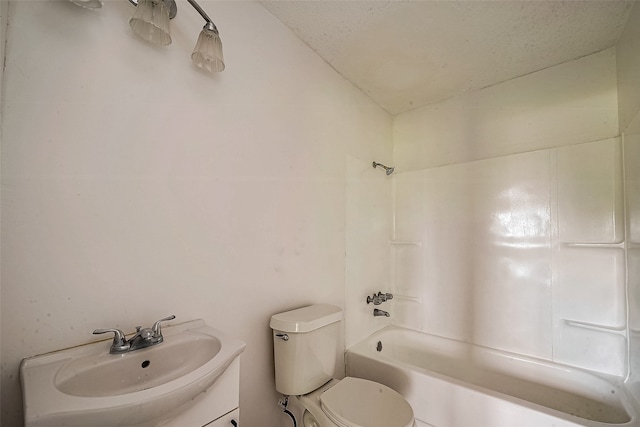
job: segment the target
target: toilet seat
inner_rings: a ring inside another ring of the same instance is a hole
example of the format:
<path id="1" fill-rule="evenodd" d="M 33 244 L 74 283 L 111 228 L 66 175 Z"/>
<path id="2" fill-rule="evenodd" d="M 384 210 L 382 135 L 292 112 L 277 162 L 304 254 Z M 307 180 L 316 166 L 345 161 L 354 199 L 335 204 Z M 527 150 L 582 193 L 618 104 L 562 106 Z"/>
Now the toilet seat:
<path id="1" fill-rule="evenodd" d="M 320 395 L 321 408 L 330 420 L 340 427 L 412 427 L 414 423 L 414 415 L 411 406 L 399 393 L 384 385 L 371 381 L 358 378 L 346 377 Z"/>

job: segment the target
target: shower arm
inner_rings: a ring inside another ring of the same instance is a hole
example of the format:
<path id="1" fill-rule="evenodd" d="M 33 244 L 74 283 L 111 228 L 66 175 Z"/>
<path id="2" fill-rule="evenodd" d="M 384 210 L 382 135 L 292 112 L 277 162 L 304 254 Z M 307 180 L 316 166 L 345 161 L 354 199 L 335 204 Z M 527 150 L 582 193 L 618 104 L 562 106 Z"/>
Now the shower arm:
<path id="1" fill-rule="evenodd" d="M 372 165 L 374 169 L 379 166 L 384 169 L 387 175 L 391 175 L 394 172 L 395 168 L 386 166 L 385 165 L 374 161 L 372 164 Z"/>

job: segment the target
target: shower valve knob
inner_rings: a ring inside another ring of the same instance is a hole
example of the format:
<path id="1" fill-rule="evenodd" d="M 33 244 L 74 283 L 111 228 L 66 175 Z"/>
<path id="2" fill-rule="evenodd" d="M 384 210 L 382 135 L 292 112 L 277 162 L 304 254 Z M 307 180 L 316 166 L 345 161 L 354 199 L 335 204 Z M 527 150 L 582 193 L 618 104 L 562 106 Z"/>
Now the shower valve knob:
<path id="1" fill-rule="evenodd" d="M 371 295 L 373 296 L 367 296 L 367 304 L 373 303 L 375 305 L 379 305 L 388 300 L 394 299 L 393 298 L 393 294 L 389 293 L 385 293 L 379 292 L 376 294 Z"/>
<path id="2" fill-rule="evenodd" d="M 381 305 L 384 300 L 378 295 L 373 294 L 375 295 L 371 296 L 367 296 L 367 304 L 373 303 L 375 305 Z"/>

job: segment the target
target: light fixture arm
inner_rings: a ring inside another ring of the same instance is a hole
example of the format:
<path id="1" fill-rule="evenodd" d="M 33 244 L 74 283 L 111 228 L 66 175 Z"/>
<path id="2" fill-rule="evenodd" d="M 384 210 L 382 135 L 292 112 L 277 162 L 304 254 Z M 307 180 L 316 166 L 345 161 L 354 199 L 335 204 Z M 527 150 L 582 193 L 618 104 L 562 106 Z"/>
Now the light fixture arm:
<path id="1" fill-rule="evenodd" d="M 217 28 L 211 19 L 207 14 L 195 0 L 187 0 L 191 5 L 202 17 L 206 22 L 204 28 L 215 32 L 215 33 L 219 33 L 218 32 Z"/>
<path id="2" fill-rule="evenodd" d="M 206 21 L 205 28 L 212 31 L 218 33 L 217 28 L 211 19 L 198 3 L 194 0 L 187 0 L 190 4 L 202 17 Z M 177 12 L 177 6 L 174 0 L 159 0 L 164 2 L 170 12 L 169 15 L 170 19 L 172 19 L 176 16 Z M 130 3 L 137 7 L 138 3 L 138 0 L 129 0 Z"/>
<path id="3" fill-rule="evenodd" d="M 177 6 L 175 2 L 175 0 L 158 0 L 164 2 L 166 7 L 169 9 L 169 18 L 172 19 L 177 15 Z M 138 5 L 138 0 L 129 0 L 130 3 L 137 7 Z"/>

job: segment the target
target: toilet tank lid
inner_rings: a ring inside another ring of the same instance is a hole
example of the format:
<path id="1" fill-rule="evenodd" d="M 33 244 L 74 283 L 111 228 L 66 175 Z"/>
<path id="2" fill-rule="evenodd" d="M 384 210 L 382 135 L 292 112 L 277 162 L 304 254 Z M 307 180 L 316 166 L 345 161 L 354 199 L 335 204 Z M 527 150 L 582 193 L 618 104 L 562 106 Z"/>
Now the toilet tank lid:
<path id="1" fill-rule="evenodd" d="M 270 326 L 273 330 L 292 333 L 298 333 L 309 332 L 319 328 L 342 320 L 342 309 L 336 306 L 327 304 L 316 304 L 285 312 L 276 314 L 271 317 Z"/>

